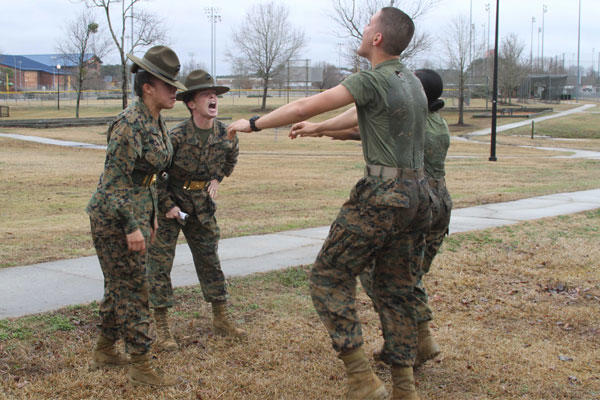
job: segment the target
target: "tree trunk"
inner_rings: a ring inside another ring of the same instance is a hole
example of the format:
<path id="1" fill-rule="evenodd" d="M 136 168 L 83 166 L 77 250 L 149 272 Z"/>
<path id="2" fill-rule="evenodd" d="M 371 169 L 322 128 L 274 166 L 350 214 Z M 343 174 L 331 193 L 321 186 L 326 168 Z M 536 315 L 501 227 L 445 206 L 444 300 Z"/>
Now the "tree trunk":
<path id="1" fill-rule="evenodd" d="M 269 78 L 267 76 L 264 80 L 263 94 L 262 99 L 262 104 L 261 109 L 263 112 L 266 108 L 266 102 L 268 87 Z"/>
<path id="2" fill-rule="evenodd" d="M 80 66 L 79 70 L 78 83 L 77 93 L 76 108 L 75 114 L 77 119 L 79 118 L 80 100 L 81 98 L 83 79 L 83 70 L 81 66 Z"/>
<path id="3" fill-rule="evenodd" d="M 459 118 L 457 124 L 461 126 L 464 125 L 463 112 L 464 114 L 464 76 L 462 72 L 461 71 L 459 78 Z"/>
<path id="4" fill-rule="evenodd" d="M 127 66 L 123 56 L 121 56 L 122 62 L 122 107 L 123 109 L 127 108 L 128 102 L 128 94 L 127 73 Z"/>

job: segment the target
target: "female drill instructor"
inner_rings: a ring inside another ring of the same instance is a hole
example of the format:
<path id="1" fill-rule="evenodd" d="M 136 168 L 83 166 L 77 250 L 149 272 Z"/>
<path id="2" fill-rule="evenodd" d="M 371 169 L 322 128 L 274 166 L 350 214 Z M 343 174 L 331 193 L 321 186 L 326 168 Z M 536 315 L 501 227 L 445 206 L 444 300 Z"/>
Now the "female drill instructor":
<path id="1" fill-rule="evenodd" d="M 212 76 L 203 70 L 193 70 L 185 80 L 186 91 L 177 94 L 177 99 L 183 101 L 190 112 L 190 118 L 176 125 L 169 133 L 173 148 L 173 160 L 167 171 L 169 177 L 168 184 L 162 181 L 158 184 L 159 210 L 159 228 L 156 242 L 149 251 L 147 274 L 150 288 L 150 303 L 154 311 L 157 335 L 156 348 L 167 351 L 177 350 L 178 346 L 170 331 L 168 323 L 168 308 L 173 307 L 173 291 L 170 277 L 179 234 L 182 229 L 192 253 L 197 274 L 205 300 L 212 303 L 214 333 L 242 338 L 246 333 L 237 327 L 226 311 L 226 286 L 217 251 L 220 232 L 215 216 L 216 206 L 214 201 L 220 182 L 233 172 L 239 154 L 238 139 L 228 140 L 225 125 L 216 119 L 218 112 L 218 95 L 228 92 L 228 87 L 216 85 Z M 190 216 L 185 221 L 179 216 L 183 211 Z"/>
<path id="2" fill-rule="evenodd" d="M 86 209 L 90 218 L 92 236 L 104 277 L 104 297 L 100 306 L 100 333 L 93 353 L 92 368 L 129 365 L 129 381 L 134 384 L 164 386 L 176 384 L 176 378 L 154 371 L 150 365 L 149 351 L 152 340 L 148 334 L 149 324 L 149 303 L 146 273 L 147 248 L 153 240 L 157 229 L 155 175 L 169 165 L 172 155 L 172 146 L 167 134 L 167 129 L 159 111 L 174 107 L 177 88 L 185 90 L 184 86 L 176 80 L 180 65 L 177 55 L 170 48 L 163 46 L 155 46 L 148 50 L 142 59 L 129 54 L 128 58 L 134 61 L 130 72 L 135 73 L 134 87 L 137 97 L 127 109 L 120 113 L 109 129 L 107 135 L 108 142 L 104 171 Z M 131 357 L 130 361 L 116 349 L 115 343 L 120 338 L 124 339 L 126 351 Z"/>

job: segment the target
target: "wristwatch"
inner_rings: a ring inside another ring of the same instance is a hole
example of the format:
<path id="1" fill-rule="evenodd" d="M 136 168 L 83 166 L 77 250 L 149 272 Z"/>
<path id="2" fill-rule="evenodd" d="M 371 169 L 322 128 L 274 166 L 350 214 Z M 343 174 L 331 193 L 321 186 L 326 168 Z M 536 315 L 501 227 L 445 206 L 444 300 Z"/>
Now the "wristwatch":
<path id="1" fill-rule="evenodd" d="M 262 130 L 258 128 L 257 128 L 255 124 L 255 122 L 261 117 L 257 115 L 252 117 L 249 120 L 250 127 L 252 131 L 256 132 Z"/>

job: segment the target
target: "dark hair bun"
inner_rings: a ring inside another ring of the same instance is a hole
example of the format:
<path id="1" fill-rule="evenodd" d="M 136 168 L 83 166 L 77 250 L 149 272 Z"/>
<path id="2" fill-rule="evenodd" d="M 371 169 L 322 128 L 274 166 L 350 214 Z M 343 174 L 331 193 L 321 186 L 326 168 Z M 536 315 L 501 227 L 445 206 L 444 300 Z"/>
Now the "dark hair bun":
<path id="1" fill-rule="evenodd" d="M 430 69 L 420 69 L 416 71 L 415 70 L 415 74 L 419 80 L 420 80 L 426 95 L 429 104 L 431 104 L 441 96 L 443 92 L 443 82 L 441 76 L 436 72 Z"/>
<path id="2" fill-rule="evenodd" d="M 443 100 L 441 99 L 437 99 L 427 105 L 430 112 L 435 112 L 443 108 L 445 104 Z"/>

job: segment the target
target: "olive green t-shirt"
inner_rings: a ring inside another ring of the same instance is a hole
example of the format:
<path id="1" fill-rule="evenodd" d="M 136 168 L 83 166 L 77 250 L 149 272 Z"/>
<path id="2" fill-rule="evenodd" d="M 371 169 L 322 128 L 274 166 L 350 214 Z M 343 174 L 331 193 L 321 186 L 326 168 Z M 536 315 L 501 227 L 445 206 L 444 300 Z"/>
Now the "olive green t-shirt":
<path id="1" fill-rule="evenodd" d="M 435 179 L 442 179 L 445 175 L 445 160 L 450 143 L 450 135 L 448 125 L 442 116 L 437 112 L 430 112 L 426 120 L 425 159 L 425 171 L 427 175 Z"/>
<path id="2" fill-rule="evenodd" d="M 348 89 L 355 101 L 357 111 L 364 158 L 368 164 L 388 166 L 398 168 L 423 168 L 424 136 L 424 129 L 427 112 L 427 101 L 420 82 L 413 73 L 409 70 L 397 59 L 392 59 L 378 64 L 374 69 L 355 73 L 346 78 L 341 84 Z"/>
<path id="3" fill-rule="evenodd" d="M 200 143 L 199 147 L 203 147 L 206 143 L 210 135 L 213 131 L 213 128 L 203 129 L 198 128 L 194 123 L 194 133 L 198 138 Z"/>

